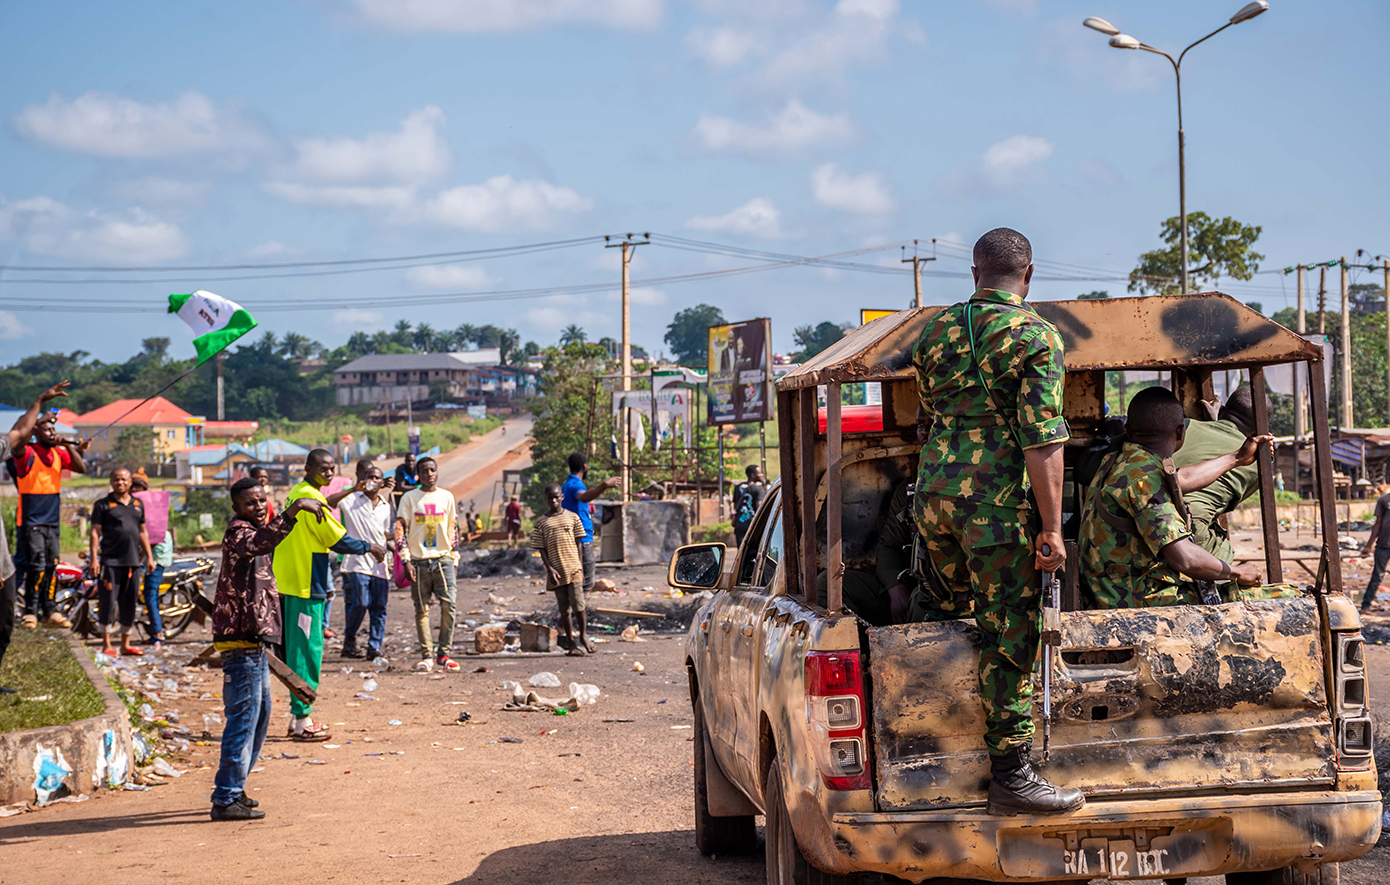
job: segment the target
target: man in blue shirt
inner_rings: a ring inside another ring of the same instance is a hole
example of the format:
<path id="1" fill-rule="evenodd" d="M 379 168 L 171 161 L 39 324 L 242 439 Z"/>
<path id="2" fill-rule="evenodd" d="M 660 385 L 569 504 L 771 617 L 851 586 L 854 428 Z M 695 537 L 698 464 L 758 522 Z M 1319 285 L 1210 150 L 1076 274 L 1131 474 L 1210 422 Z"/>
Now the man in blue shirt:
<path id="1" fill-rule="evenodd" d="M 587 456 L 576 451 L 568 457 L 569 476 L 562 486 L 562 508 L 576 512 L 586 533 L 580 548 L 583 570 L 583 591 L 586 595 L 592 591 L 595 578 L 595 559 L 593 549 L 594 534 L 589 502 L 598 499 L 605 491 L 619 487 L 621 479 L 615 476 L 604 480 L 592 489 L 588 489 L 584 481 L 588 467 Z"/>

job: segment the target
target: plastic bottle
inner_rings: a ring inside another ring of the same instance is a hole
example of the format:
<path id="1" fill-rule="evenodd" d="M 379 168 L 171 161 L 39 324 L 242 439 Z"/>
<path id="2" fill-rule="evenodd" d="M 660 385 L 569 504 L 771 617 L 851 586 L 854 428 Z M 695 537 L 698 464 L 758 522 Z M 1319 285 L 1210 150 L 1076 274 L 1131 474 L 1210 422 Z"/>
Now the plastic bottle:
<path id="1" fill-rule="evenodd" d="M 383 669 L 389 666 L 389 660 L 383 656 L 378 656 L 372 660 L 372 665 L 379 669 Z"/>
<path id="2" fill-rule="evenodd" d="M 600 694 L 600 690 L 596 685 L 590 684 L 581 684 L 573 682 L 569 684 L 569 693 L 581 706 L 595 703 Z"/>
<path id="3" fill-rule="evenodd" d="M 367 693 L 373 692 L 377 689 L 378 685 L 375 679 L 368 678 L 363 681 L 362 687 L 363 691 Z"/>

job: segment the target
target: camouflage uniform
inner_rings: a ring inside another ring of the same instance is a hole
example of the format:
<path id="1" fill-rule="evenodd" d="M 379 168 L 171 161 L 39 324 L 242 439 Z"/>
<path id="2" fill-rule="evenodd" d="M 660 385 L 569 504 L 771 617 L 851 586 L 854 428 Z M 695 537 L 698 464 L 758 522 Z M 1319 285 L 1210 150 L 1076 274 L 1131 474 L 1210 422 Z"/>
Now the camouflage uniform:
<path id="1" fill-rule="evenodd" d="M 934 621 L 975 617 L 981 635 L 980 688 L 986 721 L 985 743 L 991 754 L 1000 755 L 1029 743 L 1033 734 L 1031 673 L 1038 649 L 1039 579 L 1032 550 L 1035 516 L 1029 503 L 1024 450 L 1066 441 L 1069 437 L 1063 416 L 1063 344 L 1058 330 L 1012 293 L 985 289 L 973 295 L 976 352 L 987 388 L 981 387 L 973 362 L 963 303 L 942 310 L 927 327 L 913 352 L 922 404 L 933 423 L 922 453 L 913 508 L 915 522 L 936 573 L 947 583 L 945 588 L 920 587 L 914 592 L 911 611 L 914 619 Z"/>
<path id="2" fill-rule="evenodd" d="M 1175 494 L 1176 483 L 1165 482 L 1164 475 L 1175 468 L 1138 444 L 1126 442 L 1119 452 L 1107 457 L 1087 491 L 1079 540 L 1079 553 L 1082 581 L 1097 608 L 1132 608 L 1201 603 L 1201 593 L 1194 583 L 1187 581 L 1158 554 L 1162 547 L 1192 535 L 1180 494 Z"/>

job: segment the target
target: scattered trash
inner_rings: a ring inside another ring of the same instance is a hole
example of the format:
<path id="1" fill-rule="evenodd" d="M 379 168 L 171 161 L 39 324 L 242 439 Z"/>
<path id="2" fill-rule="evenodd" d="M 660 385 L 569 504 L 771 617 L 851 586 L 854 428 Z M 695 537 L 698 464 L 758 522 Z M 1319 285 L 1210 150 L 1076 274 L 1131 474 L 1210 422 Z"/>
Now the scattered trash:
<path id="1" fill-rule="evenodd" d="M 151 765 L 151 770 L 156 774 L 162 777 L 169 777 L 176 778 L 180 777 L 183 773 L 172 766 L 167 760 L 162 757 L 157 757 Z"/>
<path id="2" fill-rule="evenodd" d="M 372 752 L 362 754 L 367 757 L 378 757 L 386 755 L 382 752 Z"/>
<path id="3" fill-rule="evenodd" d="M 395 719 L 391 719 L 393 720 L 389 720 L 387 724 L 390 726 L 399 726 L 403 724 L 401 720 Z"/>
<path id="4" fill-rule="evenodd" d="M 378 684 L 375 679 L 369 677 L 363 680 L 362 687 L 363 692 L 368 693 L 374 692 L 377 688 Z"/>
<path id="5" fill-rule="evenodd" d="M 647 641 L 639 636 L 639 629 L 637 624 L 633 624 L 623 629 L 619 637 L 619 641 L 634 643 Z"/>
<path id="6" fill-rule="evenodd" d="M 634 662 L 632 669 L 636 672 L 641 673 L 645 673 L 645 668 L 643 664 L 639 662 Z"/>
<path id="7" fill-rule="evenodd" d="M 327 764 L 326 760 L 316 759 L 309 759 L 304 761 L 307 764 L 318 765 L 322 765 Z"/>
<path id="8" fill-rule="evenodd" d="M 58 791 L 65 788 L 64 780 L 72 771 L 59 748 L 48 749 L 40 745 L 36 745 L 33 767 L 35 778 L 33 785 L 36 796 L 36 804 L 40 806 L 47 805 Z"/>
<path id="9" fill-rule="evenodd" d="M 498 739 L 498 742 L 503 743 L 522 743 L 524 739 L 513 737 L 502 737 Z"/>
<path id="10" fill-rule="evenodd" d="M 372 660 L 372 665 L 380 669 L 384 669 L 389 667 L 389 660 L 383 656 L 378 656 Z"/>
<path id="11" fill-rule="evenodd" d="M 465 723 L 471 721 L 472 717 L 469 711 L 464 710 L 459 712 L 456 722 L 460 723 Z"/>
<path id="12" fill-rule="evenodd" d="M 400 858 L 419 857 L 422 855 L 418 853 L 411 853 L 407 854 L 388 854 L 387 857 L 390 858 Z"/>
<path id="13" fill-rule="evenodd" d="M 22 699 L 27 702 L 38 702 L 47 701 L 52 699 L 52 695 L 40 695 L 42 696 L 28 697 L 23 697 Z"/>
<path id="14" fill-rule="evenodd" d="M 334 744 L 324 744 L 323 747 L 325 749 L 336 749 L 341 748 L 342 745 Z"/>
<path id="15" fill-rule="evenodd" d="M 151 749 L 148 742 L 143 735 L 137 731 L 133 731 L 132 736 L 132 744 L 137 764 L 142 764 L 148 759 L 151 754 Z"/>
<path id="16" fill-rule="evenodd" d="M 280 759 L 285 760 L 296 760 L 302 758 L 298 755 L 294 754 L 289 754 L 282 751 L 279 756 Z"/>
<path id="17" fill-rule="evenodd" d="M 474 673 L 488 673 L 493 672 L 484 666 L 480 666 L 471 671 Z"/>
<path id="18" fill-rule="evenodd" d="M 374 701 L 379 700 L 374 696 L 365 692 L 359 692 L 354 696 L 361 700 L 369 700 Z"/>
<path id="19" fill-rule="evenodd" d="M 164 720 L 172 724 L 180 724 L 180 715 L 177 710 L 172 710 L 166 712 L 163 716 Z"/>
<path id="20" fill-rule="evenodd" d="M 631 718 L 606 718 L 600 721 L 607 723 L 628 723 L 635 722 L 635 719 Z"/>
<path id="21" fill-rule="evenodd" d="M 515 596 L 507 597 L 502 597 L 490 592 L 487 598 L 487 603 L 493 605 L 504 605 L 513 602 L 516 598 Z"/>
<path id="22" fill-rule="evenodd" d="M 552 710 L 553 715 L 562 716 L 566 715 L 570 712 L 567 708 L 563 707 L 558 707 Z"/>
<path id="23" fill-rule="evenodd" d="M 542 671 L 532 676 L 529 680 L 529 684 L 534 687 L 556 688 L 561 686 L 561 682 L 558 676 L 548 671 Z"/>
<path id="24" fill-rule="evenodd" d="M 678 730 L 691 729 L 694 727 L 690 725 L 676 725 L 671 727 L 672 730 Z"/>
<path id="25" fill-rule="evenodd" d="M 595 703 L 600 694 L 600 690 L 596 685 L 590 684 L 582 684 L 571 682 L 568 688 L 571 697 L 578 702 L 581 706 Z"/>
<path id="26" fill-rule="evenodd" d="M 156 718 L 152 707 L 147 703 L 143 703 L 139 709 L 139 715 L 146 721 L 152 721 Z"/>
<path id="27" fill-rule="evenodd" d="M 405 755 L 405 751 L 403 750 L 398 750 L 394 751 L 391 751 L 391 755 Z"/>
<path id="28" fill-rule="evenodd" d="M 223 716 L 215 712 L 210 712 L 203 715 L 204 731 L 209 735 L 224 724 Z"/>
<path id="29" fill-rule="evenodd" d="M 131 782 L 126 782 L 122 789 L 126 791 L 147 791 L 152 788 L 149 786 L 138 784 Z"/>

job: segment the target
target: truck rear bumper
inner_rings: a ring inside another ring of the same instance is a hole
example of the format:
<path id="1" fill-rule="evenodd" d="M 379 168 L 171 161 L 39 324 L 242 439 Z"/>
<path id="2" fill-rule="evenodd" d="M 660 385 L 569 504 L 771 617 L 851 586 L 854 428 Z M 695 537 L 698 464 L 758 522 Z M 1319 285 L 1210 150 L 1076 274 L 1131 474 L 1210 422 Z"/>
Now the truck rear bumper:
<path id="1" fill-rule="evenodd" d="M 1044 817 L 991 817 L 980 808 L 884 813 L 839 813 L 829 821 L 838 854 L 834 867 L 883 872 L 915 882 L 934 877 L 961 877 L 1006 882 L 1042 881 L 1063 878 L 1155 878 L 1212 875 L 1233 871 L 1273 869 L 1298 864 L 1337 862 L 1357 858 L 1374 846 L 1381 829 L 1382 800 L 1379 792 L 1302 791 L 1185 798 L 1095 800 L 1074 814 Z"/>

